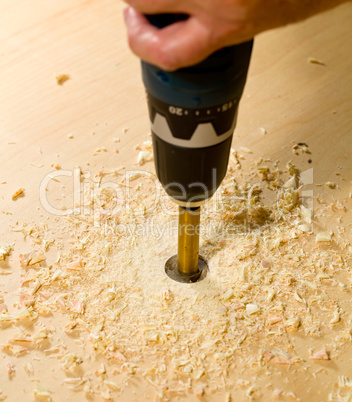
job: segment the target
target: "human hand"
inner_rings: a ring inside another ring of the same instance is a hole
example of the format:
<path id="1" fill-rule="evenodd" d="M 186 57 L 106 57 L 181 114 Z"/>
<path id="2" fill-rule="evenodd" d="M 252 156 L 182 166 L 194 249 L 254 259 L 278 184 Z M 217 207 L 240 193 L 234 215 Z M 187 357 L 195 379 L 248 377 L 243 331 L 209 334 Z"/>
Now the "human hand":
<path id="1" fill-rule="evenodd" d="M 129 44 L 133 52 L 142 59 L 169 71 L 195 64 L 222 47 L 237 44 L 253 38 L 258 33 L 301 20 L 342 3 L 346 0 L 220 0 L 124 0 L 130 5 L 123 11 L 127 27 Z M 160 30 L 149 23 L 144 14 L 157 14 L 159 13 L 181 13 L 189 15 L 188 20 L 180 21 Z"/>

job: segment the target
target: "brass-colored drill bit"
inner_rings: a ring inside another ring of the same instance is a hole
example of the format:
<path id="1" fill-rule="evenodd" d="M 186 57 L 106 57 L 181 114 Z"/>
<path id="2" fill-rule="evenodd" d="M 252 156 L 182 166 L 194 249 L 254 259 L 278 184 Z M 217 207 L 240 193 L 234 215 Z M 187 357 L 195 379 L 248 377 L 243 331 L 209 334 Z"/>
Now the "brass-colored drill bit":
<path id="1" fill-rule="evenodd" d="M 166 262 L 165 269 L 166 272 L 169 277 L 179 282 L 192 283 L 202 279 L 206 276 L 208 267 L 207 264 L 203 258 L 199 256 L 200 217 L 200 207 L 194 208 L 187 208 L 179 207 L 178 240 L 178 254 L 172 257 Z"/>
<path id="2" fill-rule="evenodd" d="M 197 208 L 187 209 L 179 207 L 178 241 L 177 267 L 181 275 L 190 276 L 197 274 L 199 271 L 198 265 L 199 251 L 199 242 L 200 220 L 200 207 Z"/>

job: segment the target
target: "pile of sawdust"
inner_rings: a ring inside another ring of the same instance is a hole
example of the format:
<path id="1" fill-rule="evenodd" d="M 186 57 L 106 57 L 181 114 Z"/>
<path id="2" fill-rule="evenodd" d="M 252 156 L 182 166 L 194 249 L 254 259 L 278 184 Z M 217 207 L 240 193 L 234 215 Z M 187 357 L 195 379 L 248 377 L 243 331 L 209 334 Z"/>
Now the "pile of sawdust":
<path id="1" fill-rule="evenodd" d="M 351 309 L 338 297 L 351 288 L 351 261 L 348 242 L 329 233 L 331 241 L 317 241 L 312 213 L 307 206 L 302 205 L 299 173 L 290 163 L 283 172 L 275 164 L 259 162 L 246 176 L 233 166 L 215 197 L 205 206 L 202 218 L 201 253 L 209 263 L 210 272 L 204 281 L 190 285 L 174 282 L 164 274 L 164 262 L 176 251 L 177 233 L 177 208 L 163 199 L 150 201 L 150 190 L 143 177 L 136 177 L 127 208 L 112 188 L 102 188 L 101 181 L 92 183 L 81 213 L 59 219 L 60 232 L 53 233 L 47 225 L 26 225 L 20 230 L 33 239 L 35 246 L 32 253 L 21 255 L 23 278 L 19 297 L 23 309 L 16 313 L 0 313 L 0 320 L 15 323 L 22 319 L 33 319 L 50 314 L 62 314 L 65 331 L 69 336 L 79 335 L 82 341 L 80 357 L 73 353 L 65 352 L 61 361 L 65 370 L 73 369 L 85 360 L 102 361 L 101 375 L 104 375 L 105 365 L 113 364 L 115 369 L 111 378 L 96 382 L 84 375 L 67 380 L 72 389 L 110 397 L 110 393 L 118 395 L 125 387 L 126 379 L 137 374 L 154 386 L 156 395 L 161 398 L 193 392 L 200 397 L 203 393 L 247 385 L 231 375 L 231 371 L 249 368 L 264 372 L 276 365 L 293 366 L 303 370 L 306 363 L 292 345 L 291 338 L 295 334 L 306 337 L 307 351 L 311 359 L 333 359 L 344 342 L 351 340 L 352 323 L 348 316 Z M 325 341 L 318 350 L 310 350 L 310 340 L 321 336 Z M 248 383 L 246 394 L 250 397 L 261 391 Z M 41 339 L 38 327 L 36 338 L 31 338 L 33 343 Z M 296 399 L 294 392 L 287 391 L 286 395 Z"/>

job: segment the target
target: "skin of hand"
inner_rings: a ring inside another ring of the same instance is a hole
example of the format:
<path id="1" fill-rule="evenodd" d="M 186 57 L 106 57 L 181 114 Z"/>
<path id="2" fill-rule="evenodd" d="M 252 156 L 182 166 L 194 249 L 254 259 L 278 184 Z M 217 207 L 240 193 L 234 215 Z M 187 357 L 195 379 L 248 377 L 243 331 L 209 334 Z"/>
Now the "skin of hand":
<path id="1" fill-rule="evenodd" d="M 305 19 L 313 15 L 334 7 L 349 0 L 125 0 L 129 6 L 123 11 L 127 29 L 129 45 L 134 53 L 142 59 L 167 71 L 171 71 L 198 63 L 217 50 L 223 47 L 240 43 L 250 39 L 261 32 Z M 181 13 L 189 15 L 187 20 L 177 22 L 162 29 L 157 28 L 151 25 L 144 14 Z"/>

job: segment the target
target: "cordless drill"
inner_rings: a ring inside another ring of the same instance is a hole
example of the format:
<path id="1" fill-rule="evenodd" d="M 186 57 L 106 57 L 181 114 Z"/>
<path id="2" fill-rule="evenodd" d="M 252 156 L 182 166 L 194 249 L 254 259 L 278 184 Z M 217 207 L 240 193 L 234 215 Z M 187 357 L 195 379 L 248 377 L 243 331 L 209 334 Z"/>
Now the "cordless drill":
<path id="1" fill-rule="evenodd" d="M 253 44 L 253 40 L 238 45 L 222 48 L 198 64 L 172 72 L 164 71 L 160 68 L 142 61 L 142 77 L 146 89 L 151 127 L 156 174 L 166 192 L 179 206 L 178 254 L 167 261 L 165 271 L 170 277 L 181 282 L 193 283 L 206 275 L 207 267 L 206 261 L 199 254 L 199 236 L 200 206 L 216 192 L 226 174 L 233 133 L 235 128 L 239 103 L 245 85 Z M 188 17 L 184 15 L 160 14 L 147 17 L 151 23 L 161 29 L 170 24 Z"/>

